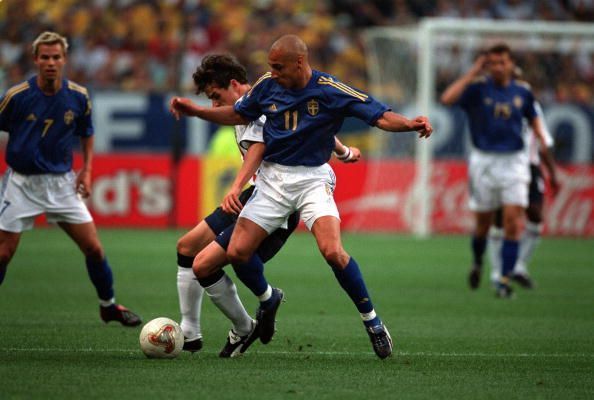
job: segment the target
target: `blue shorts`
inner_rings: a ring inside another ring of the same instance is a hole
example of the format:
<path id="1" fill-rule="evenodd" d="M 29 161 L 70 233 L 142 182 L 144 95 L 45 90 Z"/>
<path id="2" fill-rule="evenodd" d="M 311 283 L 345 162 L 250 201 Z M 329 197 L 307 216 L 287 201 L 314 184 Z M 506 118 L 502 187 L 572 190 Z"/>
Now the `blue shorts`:
<path id="1" fill-rule="evenodd" d="M 257 250 L 257 253 L 264 264 L 276 255 L 299 224 L 300 214 L 295 212 L 288 217 L 287 224 L 287 228 L 280 228 L 272 232 L 261 244 Z M 238 216 L 226 213 L 219 207 L 204 219 L 210 228 L 217 236 L 215 240 L 223 249 L 227 250 L 233 230 Z M 242 192 L 239 199 L 244 206 L 254 191 L 255 186 L 251 186 Z"/>
<path id="2" fill-rule="evenodd" d="M 279 228 L 274 231 L 265 238 L 256 251 L 263 263 L 265 263 L 274 257 L 283 246 L 289 237 L 298 226 L 300 217 L 299 212 L 295 212 L 289 216 L 287 222 L 287 228 Z M 228 247 L 235 224 L 235 222 L 216 237 L 215 240 L 218 244 L 226 250 Z"/>
<path id="3" fill-rule="evenodd" d="M 225 213 L 219 205 L 212 213 L 207 216 L 204 220 L 213 232 L 218 235 L 231 225 L 234 225 L 237 220 L 237 215 L 229 214 Z M 247 201 L 251 196 L 256 186 L 250 186 L 241 193 L 239 197 L 240 202 L 245 205 Z"/>

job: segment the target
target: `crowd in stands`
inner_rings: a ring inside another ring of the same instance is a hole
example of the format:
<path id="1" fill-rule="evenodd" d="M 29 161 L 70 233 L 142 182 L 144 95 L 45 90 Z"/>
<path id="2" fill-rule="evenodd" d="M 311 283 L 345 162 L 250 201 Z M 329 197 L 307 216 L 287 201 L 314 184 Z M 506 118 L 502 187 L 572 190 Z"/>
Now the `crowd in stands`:
<path id="1" fill-rule="evenodd" d="M 266 70 L 267 49 L 276 38 L 285 33 L 298 33 L 309 45 L 311 62 L 316 68 L 330 72 L 356 87 L 368 89 L 365 52 L 361 30 L 371 26 L 402 26 L 418 22 L 420 18 L 443 16 L 448 17 L 529 20 L 594 21 L 594 1 L 587 0 L 293 0 L 7 0 L 0 2 L 0 87 L 2 91 L 26 78 L 34 71 L 30 43 L 43 30 L 55 30 L 69 38 L 68 77 L 95 90 L 152 91 L 192 90 L 191 74 L 205 53 L 226 51 L 234 54 L 248 69 L 250 79 L 254 80 Z M 583 84 L 578 88 L 560 82 L 550 95 L 564 101 L 592 101 L 591 87 L 594 82 L 594 58 L 589 54 L 568 54 L 550 59 L 551 68 L 564 68 L 560 76 Z M 550 79 L 545 75 L 526 77 L 537 85 Z M 444 82 L 462 71 L 441 74 Z"/>

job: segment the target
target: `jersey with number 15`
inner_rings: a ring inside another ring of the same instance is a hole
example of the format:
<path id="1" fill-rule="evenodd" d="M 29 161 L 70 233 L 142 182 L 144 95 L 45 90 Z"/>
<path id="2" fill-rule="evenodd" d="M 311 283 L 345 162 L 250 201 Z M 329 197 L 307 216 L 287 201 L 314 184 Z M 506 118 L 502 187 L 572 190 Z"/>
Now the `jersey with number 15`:
<path id="1" fill-rule="evenodd" d="M 294 166 L 298 165 L 309 166 L 321 166 L 329 160 L 335 145 L 334 136 L 340 129 L 346 117 L 356 117 L 373 126 L 389 107 L 377 101 L 370 96 L 339 81 L 335 77 L 313 69 L 311 78 L 305 88 L 297 90 L 286 89 L 273 80 L 270 73 L 264 74 L 244 97 L 235 104 L 235 111 L 253 121 L 262 115 L 266 115 L 266 122 L 263 129 L 264 141 L 266 145 L 264 160 L 283 165 Z"/>
<path id="2" fill-rule="evenodd" d="M 91 103 L 86 88 L 67 80 L 63 80 L 61 89 L 54 95 L 45 95 L 38 86 L 35 76 L 30 79 L 9 89 L 0 100 L 0 130 L 9 132 L 9 138 L 6 150 L 6 162 L 14 170 L 23 174 L 65 173 L 72 169 L 73 136 L 88 137 L 94 134 L 91 118 Z"/>

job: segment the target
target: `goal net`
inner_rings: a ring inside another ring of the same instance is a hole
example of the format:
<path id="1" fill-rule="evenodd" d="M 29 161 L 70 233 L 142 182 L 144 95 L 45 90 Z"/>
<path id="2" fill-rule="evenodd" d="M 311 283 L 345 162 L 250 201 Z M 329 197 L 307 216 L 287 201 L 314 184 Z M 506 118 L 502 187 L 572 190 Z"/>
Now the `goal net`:
<path id="1" fill-rule="evenodd" d="M 536 97 L 544 105 L 546 121 L 556 140 L 555 155 L 562 160 L 574 163 L 592 163 L 592 122 L 594 98 L 594 24 L 462 19 L 430 18 L 413 27 L 393 28 L 371 28 L 364 33 L 370 81 L 370 92 L 394 107 L 395 111 L 408 116 L 429 115 L 436 133 L 428 140 L 418 140 L 414 135 L 372 135 L 379 142 L 372 146 L 376 158 L 384 160 L 392 158 L 414 160 L 414 183 L 410 191 L 408 215 L 408 228 L 420 236 L 426 236 L 433 231 L 449 230 L 436 215 L 456 209 L 454 202 L 461 202 L 460 187 L 450 187 L 438 166 L 451 160 L 464 160 L 469 147 L 469 140 L 464 116 L 460 110 L 439 105 L 437 99 L 447 86 L 470 68 L 477 54 L 495 43 L 504 42 L 511 47 L 516 63 L 522 69 L 522 79 L 531 84 Z M 372 191 L 384 183 L 379 161 L 376 168 L 369 169 L 366 183 Z M 469 224 L 468 216 L 459 218 L 455 223 Z M 435 209 L 438 202 L 441 210 Z"/>

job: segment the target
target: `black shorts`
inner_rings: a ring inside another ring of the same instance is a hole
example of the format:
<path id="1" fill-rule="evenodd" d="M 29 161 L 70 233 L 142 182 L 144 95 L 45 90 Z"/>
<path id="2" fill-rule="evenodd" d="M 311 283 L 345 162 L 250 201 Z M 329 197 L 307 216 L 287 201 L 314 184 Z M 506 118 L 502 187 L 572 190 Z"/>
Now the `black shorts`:
<path id="1" fill-rule="evenodd" d="M 222 232 L 228 227 L 234 224 L 237 219 L 237 215 L 225 213 L 219 205 L 212 213 L 207 216 L 204 220 L 213 232 L 218 235 Z M 239 199 L 242 205 L 245 205 L 251 196 L 255 188 L 256 187 L 252 185 L 246 189 L 240 194 Z"/>
<path id="2" fill-rule="evenodd" d="M 530 168 L 531 178 L 529 186 L 529 205 L 537 204 L 542 204 L 544 199 L 545 184 L 543 176 L 541 170 L 539 166 L 531 163 Z"/>
<path id="3" fill-rule="evenodd" d="M 286 229 L 280 228 L 276 230 L 266 237 L 262 243 L 261 243 L 256 252 L 264 263 L 265 263 L 276 255 L 299 224 L 299 212 L 295 212 L 289 216 Z M 215 240 L 218 244 L 226 250 L 228 247 L 233 230 L 235 226 L 235 222 L 217 236 Z"/>

